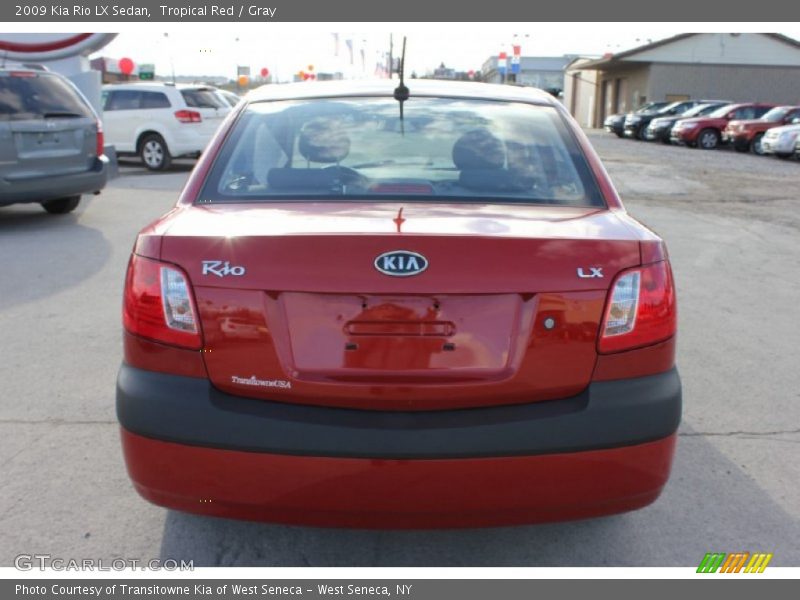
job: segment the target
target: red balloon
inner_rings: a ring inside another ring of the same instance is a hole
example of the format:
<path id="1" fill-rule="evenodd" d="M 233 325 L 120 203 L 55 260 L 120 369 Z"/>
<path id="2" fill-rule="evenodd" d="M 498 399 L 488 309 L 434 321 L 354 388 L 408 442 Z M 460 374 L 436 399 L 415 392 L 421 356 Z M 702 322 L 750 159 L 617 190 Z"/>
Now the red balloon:
<path id="1" fill-rule="evenodd" d="M 267 68 L 262 68 L 260 71 L 260 75 L 265 78 L 266 77 L 269 75 L 269 69 Z"/>
<path id="2" fill-rule="evenodd" d="M 118 65 L 121 73 L 125 75 L 129 75 L 133 72 L 134 68 L 134 63 L 131 59 L 126 57 L 119 60 Z"/>

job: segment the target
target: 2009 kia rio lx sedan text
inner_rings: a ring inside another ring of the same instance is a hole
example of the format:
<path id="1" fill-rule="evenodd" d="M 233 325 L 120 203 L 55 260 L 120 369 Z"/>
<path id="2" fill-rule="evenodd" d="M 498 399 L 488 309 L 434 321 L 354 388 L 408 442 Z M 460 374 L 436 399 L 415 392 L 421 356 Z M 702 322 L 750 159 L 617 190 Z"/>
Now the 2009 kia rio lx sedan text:
<path id="1" fill-rule="evenodd" d="M 588 141 L 559 103 L 543 92 L 519 87 L 414 80 L 407 95 L 392 81 L 274 84 L 251 93 L 224 122 L 190 177 L 175 208 L 140 232 L 128 267 L 124 295 L 124 362 L 118 378 L 117 407 L 128 471 L 138 492 L 153 503 L 180 510 L 228 517 L 312 525 L 391 528 L 484 526 L 582 518 L 636 509 L 655 501 L 668 479 L 681 411 L 681 386 L 675 366 L 676 308 L 672 273 L 663 240 L 628 215 Z"/>

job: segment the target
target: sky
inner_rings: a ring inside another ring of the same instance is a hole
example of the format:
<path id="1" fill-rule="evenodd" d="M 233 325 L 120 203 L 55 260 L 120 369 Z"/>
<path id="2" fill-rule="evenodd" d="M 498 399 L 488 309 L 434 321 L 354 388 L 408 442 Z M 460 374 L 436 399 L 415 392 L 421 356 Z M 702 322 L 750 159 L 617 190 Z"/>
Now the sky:
<path id="1" fill-rule="evenodd" d="M 146 28 L 129 25 L 122 30 L 114 41 L 97 54 L 113 58 L 129 57 L 137 64 L 155 63 L 157 75 L 169 76 L 174 69 L 175 75 L 222 76 L 235 78 L 238 65 L 249 66 L 254 76 L 264 67 L 279 80 L 289 80 L 294 74 L 311 66 L 317 72 L 341 71 L 350 76 L 371 76 L 381 52 L 388 50 L 390 33 L 394 39 L 396 56 L 403 36 L 407 37 L 407 71 L 422 75 L 443 63 L 457 70 L 479 70 L 487 59 L 503 50 L 510 53 L 512 44 L 519 44 L 525 56 L 560 56 L 566 54 L 598 56 L 608 52 L 615 53 L 680 33 L 700 31 L 777 31 L 800 40 L 800 23 L 725 23 L 721 24 L 661 23 L 494 23 L 490 24 L 392 23 L 327 23 L 149 24 Z M 354 64 L 350 65 L 346 40 L 351 40 L 354 48 Z M 367 68 L 362 70 L 360 54 L 363 47 Z"/>

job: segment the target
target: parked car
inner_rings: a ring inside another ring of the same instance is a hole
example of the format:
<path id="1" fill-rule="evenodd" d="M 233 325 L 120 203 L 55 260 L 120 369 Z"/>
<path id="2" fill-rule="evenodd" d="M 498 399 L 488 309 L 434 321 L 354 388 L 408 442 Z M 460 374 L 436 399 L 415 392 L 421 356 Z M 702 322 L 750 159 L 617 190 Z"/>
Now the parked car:
<path id="1" fill-rule="evenodd" d="M 681 385 L 674 364 L 676 325 L 675 288 L 664 241 L 626 213 L 587 137 L 558 100 L 535 88 L 414 79 L 408 87 L 384 80 L 268 85 L 249 94 L 218 133 L 194 169 L 175 208 L 141 231 L 129 262 L 124 291 L 124 361 L 118 377 L 117 408 L 127 469 L 140 495 L 157 504 L 196 513 L 278 522 L 361 527 L 446 527 L 507 524 L 580 518 L 631 510 L 654 502 L 668 479 L 680 417 Z"/>
<path id="2" fill-rule="evenodd" d="M 235 93 L 227 90 L 221 89 L 217 89 L 216 91 L 219 96 L 232 108 L 236 106 L 241 99 L 241 97 Z"/>
<path id="3" fill-rule="evenodd" d="M 686 101 L 673 102 L 655 110 L 650 110 L 639 113 L 632 113 L 626 116 L 624 123 L 624 136 L 636 139 L 645 140 L 647 127 L 654 118 L 681 115 L 690 109 L 707 101 L 695 100 L 684 100 Z"/>
<path id="4" fill-rule="evenodd" d="M 126 83 L 103 85 L 103 122 L 107 141 L 115 147 L 117 153 L 121 155 L 138 155 L 149 170 L 157 171 L 167 169 L 174 157 L 197 157 L 204 149 L 223 119 L 232 110 L 226 101 L 220 98 L 214 88 L 200 85 L 161 83 Z"/>
<path id="5" fill-rule="evenodd" d="M 604 122 L 604 128 L 607 132 L 616 134 L 619 138 L 624 136 L 624 125 L 625 119 L 628 114 L 637 114 L 649 111 L 653 111 L 667 105 L 667 102 L 651 102 L 644 105 L 631 113 L 614 114 L 607 117 Z"/>
<path id="6" fill-rule="evenodd" d="M 61 214 L 73 211 L 79 204 L 82 194 L 100 192 L 106 184 L 108 173 L 108 160 L 104 154 L 103 130 L 97 115 L 85 97 L 66 77 L 43 69 L 7 64 L 0 68 L 0 207 L 18 203 L 39 203 L 48 213 Z"/>
<path id="7" fill-rule="evenodd" d="M 718 147 L 722 140 L 722 132 L 730 120 L 757 119 L 774 107 L 774 105 L 758 103 L 737 103 L 724 106 L 705 116 L 682 119 L 676 123 L 671 132 L 671 142 L 704 149 L 713 149 Z"/>
<path id="8" fill-rule="evenodd" d="M 723 141 L 732 144 L 735 150 L 741 152 L 751 151 L 756 154 L 763 155 L 762 138 L 767 130 L 777 126 L 789 124 L 800 117 L 800 106 L 779 106 L 770 110 L 758 119 L 740 120 L 733 120 L 729 122 L 722 135 Z"/>
<path id="9" fill-rule="evenodd" d="M 763 136 L 761 142 L 761 147 L 764 154 L 770 154 L 778 156 L 780 158 L 790 158 L 795 152 L 796 146 L 800 133 L 800 123 L 795 118 L 795 122 L 789 125 L 770 128 Z"/>
<path id="10" fill-rule="evenodd" d="M 648 141 L 659 140 L 669 145 L 672 128 L 680 119 L 707 115 L 719 108 L 730 103 L 728 102 L 718 102 L 701 103 L 681 114 L 655 118 L 651 120 L 646 130 L 645 137 Z"/>

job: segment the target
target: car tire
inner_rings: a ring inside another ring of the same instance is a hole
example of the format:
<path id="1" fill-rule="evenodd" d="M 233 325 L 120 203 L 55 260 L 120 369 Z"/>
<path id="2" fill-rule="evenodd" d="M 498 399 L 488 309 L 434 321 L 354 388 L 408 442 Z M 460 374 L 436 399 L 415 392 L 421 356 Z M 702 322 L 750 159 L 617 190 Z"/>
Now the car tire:
<path id="1" fill-rule="evenodd" d="M 751 142 L 749 148 L 751 152 L 755 154 L 760 156 L 765 154 L 761 142 L 762 142 L 763 134 L 757 134 Z"/>
<path id="2" fill-rule="evenodd" d="M 711 150 L 715 149 L 719 146 L 720 136 L 717 130 L 708 127 L 700 132 L 697 139 L 697 147 L 706 150 Z"/>
<path id="3" fill-rule="evenodd" d="M 647 141 L 646 133 L 646 129 L 648 129 L 644 126 L 642 126 L 637 130 L 636 135 L 637 139 L 641 140 L 642 141 Z"/>
<path id="4" fill-rule="evenodd" d="M 41 203 L 42 207 L 50 214 L 65 214 L 73 211 L 79 204 L 81 197 L 80 195 L 77 195 L 68 197 L 56 199 Z"/>
<path id="5" fill-rule="evenodd" d="M 624 137 L 624 133 L 623 132 L 619 132 L 615 131 L 615 135 L 619 138 L 623 138 Z"/>
<path id="6" fill-rule="evenodd" d="M 169 152 L 167 145 L 162 136 L 155 134 L 151 134 L 146 136 L 141 140 L 139 148 L 139 155 L 143 163 L 148 170 L 155 171 L 162 171 L 168 169 L 171 163 L 172 158 Z"/>

